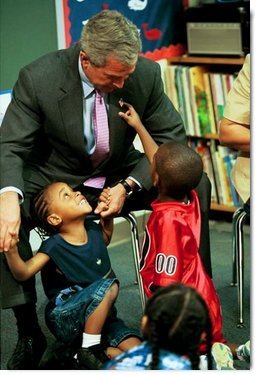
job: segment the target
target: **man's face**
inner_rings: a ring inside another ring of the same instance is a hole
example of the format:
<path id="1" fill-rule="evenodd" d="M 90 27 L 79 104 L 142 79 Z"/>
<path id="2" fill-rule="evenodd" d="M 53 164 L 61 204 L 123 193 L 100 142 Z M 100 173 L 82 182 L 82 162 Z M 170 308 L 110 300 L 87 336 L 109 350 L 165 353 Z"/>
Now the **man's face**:
<path id="1" fill-rule="evenodd" d="M 122 88 L 129 75 L 133 73 L 135 69 L 135 64 L 131 65 L 124 65 L 114 58 L 109 58 L 105 66 L 103 67 L 97 67 L 91 63 L 85 52 L 80 51 L 80 55 L 81 65 L 86 76 L 93 86 L 104 93 L 109 93 L 117 89 Z"/>

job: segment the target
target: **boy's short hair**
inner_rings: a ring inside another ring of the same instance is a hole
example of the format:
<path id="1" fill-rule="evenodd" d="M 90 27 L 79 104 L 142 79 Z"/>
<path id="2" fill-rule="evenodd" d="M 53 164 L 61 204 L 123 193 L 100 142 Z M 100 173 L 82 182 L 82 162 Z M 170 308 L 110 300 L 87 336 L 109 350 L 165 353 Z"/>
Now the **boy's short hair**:
<path id="1" fill-rule="evenodd" d="M 160 146 L 155 155 L 155 165 L 156 171 L 159 177 L 158 187 L 161 192 L 177 199 L 182 197 L 196 187 L 201 180 L 203 169 L 203 164 L 200 155 L 188 146 L 172 141 L 160 145 Z"/>

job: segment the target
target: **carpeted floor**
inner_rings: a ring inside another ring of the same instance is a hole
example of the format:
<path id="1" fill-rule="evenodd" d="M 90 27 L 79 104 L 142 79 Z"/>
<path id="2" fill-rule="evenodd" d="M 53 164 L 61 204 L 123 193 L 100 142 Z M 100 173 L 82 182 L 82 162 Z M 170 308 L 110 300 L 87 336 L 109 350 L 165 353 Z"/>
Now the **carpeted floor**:
<path id="1" fill-rule="evenodd" d="M 213 278 L 222 306 L 223 319 L 224 323 L 223 328 L 225 337 L 228 342 L 245 343 L 250 337 L 250 266 L 251 262 L 250 251 L 250 228 L 247 224 L 244 231 L 245 233 L 245 271 L 244 312 L 245 328 L 237 328 L 236 324 L 237 318 L 237 292 L 236 288 L 230 286 L 232 274 L 231 230 L 231 223 L 210 221 L 211 234 L 211 251 L 213 270 Z M 126 241 L 116 246 L 110 247 L 109 250 L 113 268 L 121 282 L 120 292 L 117 303 L 117 307 L 119 312 L 119 316 L 124 319 L 130 327 L 139 328 L 142 313 L 138 287 L 135 282 L 135 276 L 130 242 Z M 15 321 L 11 310 L 2 310 L 1 321 L 1 369 L 6 369 L 6 363 L 13 350 L 16 343 L 17 337 L 15 326 Z M 37 276 L 38 304 L 38 313 L 42 328 L 48 340 L 49 345 L 53 343 L 53 337 L 46 328 L 44 321 L 44 311 L 46 300 L 41 287 L 40 276 Z M 235 369 L 251 369 L 248 365 L 243 362 L 235 361 Z"/>

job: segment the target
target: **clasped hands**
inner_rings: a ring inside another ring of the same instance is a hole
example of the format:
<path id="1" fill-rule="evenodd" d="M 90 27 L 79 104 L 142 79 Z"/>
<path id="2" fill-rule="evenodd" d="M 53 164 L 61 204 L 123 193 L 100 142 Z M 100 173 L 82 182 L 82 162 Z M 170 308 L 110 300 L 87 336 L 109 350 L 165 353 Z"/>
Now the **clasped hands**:
<path id="1" fill-rule="evenodd" d="M 95 210 L 94 211 L 95 214 L 99 214 L 102 218 L 113 216 L 120 213 L 123 207 L 126 197 L 126 192 L 124 188 L 121 184 L 118 184 L 113 187 L 109 187 L 104 189 L 99 197 L 99 202 Z"/>
<path id="2" fill-rule="evenodd" d="M 10 191 L 0 194 L 0 253 L 8 251 L 15 247 L 15 246 L 19 240 L 20 216 L 20 208 L 18 196 L 17 192 L 8 192 Z"/>

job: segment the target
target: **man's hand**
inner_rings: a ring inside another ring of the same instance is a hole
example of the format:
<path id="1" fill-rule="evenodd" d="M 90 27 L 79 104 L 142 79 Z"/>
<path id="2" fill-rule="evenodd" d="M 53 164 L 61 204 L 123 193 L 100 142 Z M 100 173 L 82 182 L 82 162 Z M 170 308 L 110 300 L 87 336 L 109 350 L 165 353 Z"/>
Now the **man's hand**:
<path id="1" fill-rule="evenodd" d="M 5 192 L 0 195 L 0 252 L 8 251 L 14 243 L 18 238 L 19 230 L 21 221 L 20 216 L 20 208 L 18 194 L 15 192 Z"/>
<path id="2" fill-rule="evenodd" d="M 100 214 L 102 218 L 110 216 L 115 216 L 120 213 L 124 204 L 126 197 L 126 191 L 124 187 L 120 183 L 115 186 L 110 188 L 104 189 L 99 198 L 99 202 L 98 205 L 95 210 L 95 214 Z"/>

